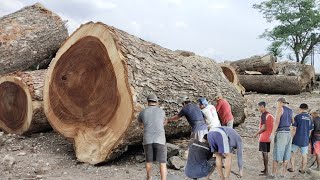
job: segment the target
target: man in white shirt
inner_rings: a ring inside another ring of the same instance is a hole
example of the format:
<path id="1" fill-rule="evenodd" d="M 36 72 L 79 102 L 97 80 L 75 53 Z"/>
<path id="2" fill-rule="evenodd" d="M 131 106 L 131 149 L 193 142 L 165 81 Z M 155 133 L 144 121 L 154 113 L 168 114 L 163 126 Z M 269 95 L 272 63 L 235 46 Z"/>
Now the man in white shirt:
<path id="1" fill-rule="evenodd" d="M 213 105 L 209 104 L 206 98 L 201 98 L 199 99 L 198 100 L 200 109 L 202 110 L 205 120 L 210 130 L 216 127 L 220 127 L 221 126 L 216 109 Z"/>

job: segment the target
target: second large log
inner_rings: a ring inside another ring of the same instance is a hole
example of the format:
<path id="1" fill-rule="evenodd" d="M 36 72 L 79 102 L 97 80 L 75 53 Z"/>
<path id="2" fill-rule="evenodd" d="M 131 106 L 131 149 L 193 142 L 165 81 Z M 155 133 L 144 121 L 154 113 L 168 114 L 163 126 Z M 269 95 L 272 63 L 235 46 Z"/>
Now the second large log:
<path id="1" fill-rule="evenodd" d="M 44 78 L 46 70 L 41 70 L 37 71 L 19 72 L 0 77 L 0 128 L 8 133 L 19 134 L 27 133 L 50 130 L 51 128 L 47 120 L 43 110 L 43 96 Z"/>
<path id="2" fill-rule="evenodd" d="M 137 114 L 142 110 L 145 105 L 146 98 L 149 93 L 156 93 L 160 99 L 160 103 L 169 117 L 177 113 L 181 107 L 179 100 L 182 95 L 188 95 L 192 100 L 204 95 L 212 100 L 216 89 L 220 90 L 224 96 L 231 104 L 236 124 L 243 123 L 245 116 L 245 100 L 235 88 L 222 74 L 221 68 L 211 59 L 198 56 L 185 57 L 175 52 L 138 38 L 118 29 L 99 23 L 90 22 L 82 26 L 70 36 L 58 51 L 54 61 L 50 65 L 46 78 L 44 92 L 44 104 L 45 112 L 53 128 L 64 136 L 74 141 L 74 146 L 77 158 L 81 161 L 94 164 L 114 158 L 125 151 L 127 145 L 141 143 L 143 131 L 136 119 Z M 190 128 L 185 119 L 166 127 L 167 137 L 190 132 Z"/>

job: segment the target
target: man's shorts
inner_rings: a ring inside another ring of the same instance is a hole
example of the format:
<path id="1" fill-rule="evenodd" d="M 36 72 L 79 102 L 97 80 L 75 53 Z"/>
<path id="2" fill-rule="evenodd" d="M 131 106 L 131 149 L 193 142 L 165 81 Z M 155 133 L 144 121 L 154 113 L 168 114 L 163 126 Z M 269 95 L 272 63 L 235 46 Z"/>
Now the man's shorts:
<path id="1" fill-rule="evenodd" d="M 291 151 L 295 153 L 297 152 L 300 147 L 300 149 L 302 155 L 307 155 L 308 153 L 308 146 L 302 147 L 298 146 L 294 144 L 292 144 L 292 146 Z"/>
<path id="2" fill-rule="evenodd" d="M 147 164 L 148 163 L 156 161 L 156 162 L 163 163 L 167 163 L 167 149 L 166 145 L 155 143 L 151 143 L 153 144 L 147 144 L 143 146 L 144 148 L 145 156 Z"/>
<path id="3" fill-rule="evenodd" d="M 290 160 L 291 154 L 291 150 L 292 140 L 291 135 L 289 131 L 280 131 L 276 133 L 274 141 L 273 158 L 274 162 L 275 161 L 281 162 Z"/>
<path id="4" fill-rule="evenodd" d="M 270 142 L 259 142 L 259 151 L 264 152 L 270 152 Z"/>
<path id="5" fill-rule="evenodd" d="M 232 153 L 232 148 L 230 146 L 229 142 L 229 138 L 226 133 L 222 129 L 218 128 L 214 128 L 210 133 L 212 133 L 212 137 L 214 141 L 214 144 L 211 144 L 211 146 L 217 154 L 218 153 L 223 154 L 228 153 Z M 209 141 L 210 143 L 210 140 Z"/>
<path id="6" fill-rule="evenodd" d="M 316 141 L 313 146 L 314 150 L 313 152 L 315 153 L 313 154 L 320 155 L 320 141 Z"/>
<path id="7" fill-rule="evenodd" d="M 203 140 L 204 135 L 208 134 L 208 130 L 200 130 L 202 131 L 193 132 L 191 133 L 191 137 L 189 138 L 194 139 L 200 142 L 204 142 L 204 138 Z"/>

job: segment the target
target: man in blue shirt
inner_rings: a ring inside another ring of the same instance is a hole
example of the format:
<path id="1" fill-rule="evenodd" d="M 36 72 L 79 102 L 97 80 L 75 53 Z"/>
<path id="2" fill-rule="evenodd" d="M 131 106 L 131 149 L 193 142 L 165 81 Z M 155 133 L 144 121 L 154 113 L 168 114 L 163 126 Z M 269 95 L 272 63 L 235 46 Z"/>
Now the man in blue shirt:
<path id="1" fill-rule="evenodd" d="M 296 153 L 298 149 L 300 149 L 302 156 L 302 169 L 298 171 L 303 174 L 304 174 L 306 169 L 307 163 L 307 159 L 309 140 L 309 136 L 312 129 L 312 118 L 308 113 L 308 105 L 304 103 L 300 105 L 299 109 L 299 113 L 294 119 L 292 134 L 293 136 L 292 147 L 291 151 L 292 151 L 290 162 L 291 162 L 291 168 L 288 169 L 288 171 L 293 172 L 295 171 L 295 163 L 294 165 L 295 159 L 295 153 Z"/>
<path id="2" fill-rule="evenodd" d="M 171 118 L 167 119 L 168 122 L 176 121 L 180 119 L 180 118 L 184 116 L 187 120 L 191 127 L 192 128 L 191 139 L 195 139 L 201 142 L 203 142 L 203 139 L 204 135 L 208 133 L 208 127 L 204 119 L 204 116 L 201 110 L 197 104 L 191 102 L 190 99 L 186 96 L 185 95 L 182 99 L 182 103 L 183 107 L 179 114 Z"/>

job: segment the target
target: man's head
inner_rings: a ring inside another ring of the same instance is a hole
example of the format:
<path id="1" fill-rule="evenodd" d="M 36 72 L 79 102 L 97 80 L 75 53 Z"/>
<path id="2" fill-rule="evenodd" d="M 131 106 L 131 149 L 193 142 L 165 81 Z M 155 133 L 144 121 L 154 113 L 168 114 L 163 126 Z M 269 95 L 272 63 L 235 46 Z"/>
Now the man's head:
<path id="1" fill-rule="evenodd" d="M 184 106 L 190 103 L 191 102 L 188 96 L 183 96 L 181 99 L 182 105 Z"/>
<path id="2" fill-rule="evenodd" d="M 285 97 L 280 97 L 277 101 L 278 105 L 283 106 L 287 105 L 288 104 L 289 104 L 286 99 Z"/>
<path id="3" fill-rule="evenodd" d="M 262 101 L 258 103 L 258 110 L 262 113 L 264 113 L 266 110 L 266 102 Z"/>
<path id="4" fill-rule="evenodd" d="M 156 95 L 154 94 L 150 94 L 150 96 L 149 94 L 147 98 L 148 104 L 149 105 L 156 105 L 158 103 L 158 99 Z"/>
<path id="5" fill-rule="evenodd" d="M 314 118 L 319 117 L 320 115 L 320 110 L 316 108 L 313 109 L 309 111 L 311 112 L 309 112 L 313 119 Z"/>
<path id="6" fill-rule="evenodd" d="M 304 103 L 303 103 L 299 106 L 299 110 L 300 114 L 302 112 L 307 112 L 308 110 L 308 105 Z"/>
<path id="7" fill-rule="evenodd" d="M 209 104 L 207 100 L 205 99 L 207 98 L 199 98 L 198 100 L 200 109 L 203 109 Z"/>
<path id="8" fill-rule="evenodd" d="M 214 100 L 217 101 L 221 99 L 222 99 L 222 94 L 219 92 L 218 91 L 214 97 Z"/>

